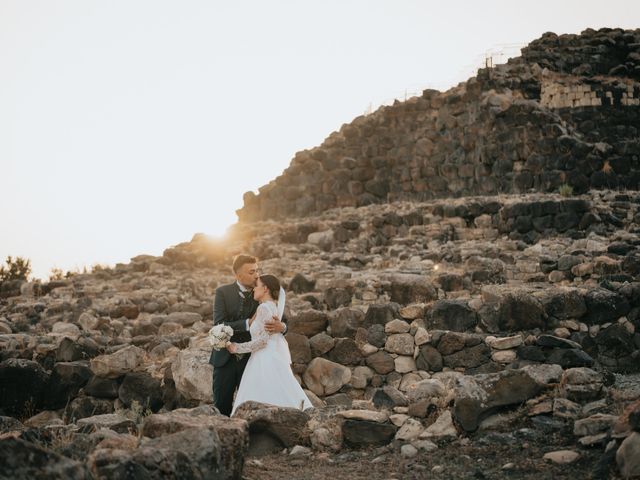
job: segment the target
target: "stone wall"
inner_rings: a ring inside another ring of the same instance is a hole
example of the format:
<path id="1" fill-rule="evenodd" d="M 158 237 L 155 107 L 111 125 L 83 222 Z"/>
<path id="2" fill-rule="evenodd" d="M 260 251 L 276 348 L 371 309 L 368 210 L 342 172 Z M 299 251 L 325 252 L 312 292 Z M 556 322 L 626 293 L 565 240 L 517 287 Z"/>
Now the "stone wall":
<path id="1" fill-rule="evenodd" d="M 297 153 L 284 173 L 258 190 L 258 194 L 247 192 L 244 197 L 244 207 L 237 212 L 241 221 L 313 215 L 337 207 L 354 207 L 400 200 L 421 201 L 432 199 L 535 191 L 553 192 L 566 182 L 579 192 L 594 188 L 621 186 L 637 190 L 640 184 L 640 147 L 635 126 L 639 115 L 636 52 L 640 39 L 640 31 L 602 30 L 598 32 L 587 31 L 579 36 L 544 36 L 523 50 L 523 56 L 491 69 L 480 69 L 477 76 L 444 93 L 427 89 L 422 96 L 383 107 L 369 115 L 359 117 L 332 134 L 318 147 Z M 624 169 L 610 168 L 614 162 L 624 163 Z M 588 73 L 585 62 L 594 67 Z"/>

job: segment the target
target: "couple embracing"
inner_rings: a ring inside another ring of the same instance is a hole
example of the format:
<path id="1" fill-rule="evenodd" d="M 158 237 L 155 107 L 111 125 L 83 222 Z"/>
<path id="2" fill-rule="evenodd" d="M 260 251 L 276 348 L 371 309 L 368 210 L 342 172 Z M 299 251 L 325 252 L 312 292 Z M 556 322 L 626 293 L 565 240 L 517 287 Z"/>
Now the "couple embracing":
<path id="1" fill-rule="evenodd" d="M 224 324 L 232 328 L 234 333 L 226 348 L 212 351 L 209 363 L 213 365 L 213 390 L 214 404 L 223 415 L 230 415 L 245 401 L 255 401 L 280 406 L 306 409 L 313 405 L 296 380 L 290 367 L 291 359 L 287 342 L 284 335 L 288 329 L 282 318 L 284 307 L 284 292 L 278 279 L 272 275 L 260 275 L 256 258 L 248 255 L 237 255 L 232 266 L 236 282 L 216 288 L 214 307 L 214 325 Z"/>

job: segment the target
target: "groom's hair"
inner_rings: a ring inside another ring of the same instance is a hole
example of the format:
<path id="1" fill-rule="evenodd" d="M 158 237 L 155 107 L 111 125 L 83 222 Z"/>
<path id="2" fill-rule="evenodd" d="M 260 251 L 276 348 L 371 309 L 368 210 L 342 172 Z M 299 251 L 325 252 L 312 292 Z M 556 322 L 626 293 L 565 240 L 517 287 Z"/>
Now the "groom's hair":
<path id="1" fill-rule="evenodd" d="M 241 254 L 234 257 L 232 266 L 234 274 L 238 272 L 238 271 L 243 265 L 257 263 L 258 259 L 256 257 L 244 254 Z"/>
<path id="2" fill-rule="evenodd" d="M 272 298 L 277 301 L 279 297 L 280 289 L 280 283 L 277 277 L 272 275 L 266 274 L 259 277 L 260 280 L 268 289 Z"/>

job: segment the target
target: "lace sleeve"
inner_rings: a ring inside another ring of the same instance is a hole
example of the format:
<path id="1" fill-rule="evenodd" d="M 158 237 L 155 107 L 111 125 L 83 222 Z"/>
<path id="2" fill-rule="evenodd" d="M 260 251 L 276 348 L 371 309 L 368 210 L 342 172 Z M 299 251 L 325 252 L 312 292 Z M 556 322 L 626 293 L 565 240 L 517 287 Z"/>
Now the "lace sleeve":
<path id="1" fill-rule="evenodd" d="M 257 315 L 254 321 L 257 322 L 258 330 L 257 335 L 250 342 L 237 343 L 237 353 L 248 353 L 257 351 L 265 347 L 270 337 L 269 333 L 264 328 L 265 321 L 271 318 L 267 308 L 260 306 L 257 311 Z"/>

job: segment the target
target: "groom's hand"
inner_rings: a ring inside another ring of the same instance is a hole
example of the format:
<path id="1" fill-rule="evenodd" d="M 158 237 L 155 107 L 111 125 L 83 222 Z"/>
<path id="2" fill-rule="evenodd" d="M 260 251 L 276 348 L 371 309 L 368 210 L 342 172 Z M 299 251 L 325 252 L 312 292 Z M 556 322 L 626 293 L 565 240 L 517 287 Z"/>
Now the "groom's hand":
<path id="1" fill-rule="evenodd" d="M 271 320 L 265 322 L 265 330 L 269 333 L 282 333 L 285 329 L 285 324 L 279 320 L 278 316 L 273 316 Z"/>

